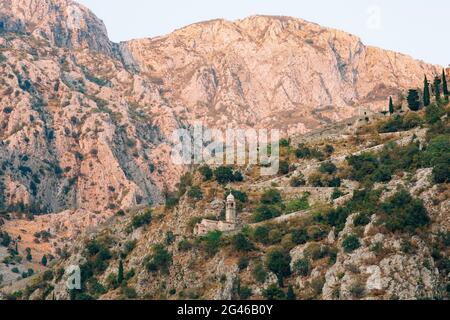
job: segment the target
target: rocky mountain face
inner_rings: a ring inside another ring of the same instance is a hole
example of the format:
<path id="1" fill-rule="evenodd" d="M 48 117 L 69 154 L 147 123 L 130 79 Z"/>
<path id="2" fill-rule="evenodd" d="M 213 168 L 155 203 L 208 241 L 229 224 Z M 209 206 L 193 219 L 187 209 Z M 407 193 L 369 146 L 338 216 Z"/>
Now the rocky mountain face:
<path id="1" fill-rule="evenodd" d="M 152 78 L 159 79 L 168 90 L 166 95 L 174 106 L 186 107 L 185 116 L 191 121 L 203 121 L 211 127 L 221 127 L 232 126 L 288 129 L 290 133 L 304 133 L 325 124 L 351 117 L 363 109 L 376 111 L 385 110 L 388 95 L 396 97 L 405 89 L 415 86 L 423 80 L 423 75 L 436 73 L 435 67 L 400 54 L 364 45 L 359 38 L 341 31 L 329 29 L 298 19 L 286 17 L 256 16 L 234 22 L 218 20 L 195 24 L 176 31 L 164 37 L 129 41 L 121 44 L 122 52 L 126 52 L 126 62 Z"/>
<path id="2" fill-rule="evenodd" d="M 277 281 L 274 273 L 269 273 L 261 285 L 250 280 L 257 260 L 242 270 L 237 267 L 239 257 L 223 249 L 211 258 L 201 255 L 202 245 L 179 250 L 179 242 L 198 244 L 187 223 L 200 216 L 217 215 L 223 191 L 219 185 L 202 186 L 206 199 L 196 204 L 184 196 L 174 210 L 159 208 L 151 226 L 130 231 L 134 216 L 143 207 L 164 202 L 167 192 L 176 190 L 176 185 L 186 168 L 174 165 L 170 159 L 172 131 L 188 127 L 199 121 L 213 128 L 281 128 L 291 136 L 312 132 L 311 138 L 324 136 L 317 129 L 360 114 L 361 110 L 384 111 L 388 95 L 394 96 L 396 104 L 402 104 L 402 91 L 421 84 L 425 73 L 430 78 L 438 71 L 436 67 L 400 54 L 366 46 L 357 37 L 294 18 L 257 16 L 234 22 L 218 20 L 195 24 L 158 38 L 137 40 L 116 44 L 109 41 L 104 24 L 86 8 L 70 0 L 2 0 L 0 5 L 0 231 L 7 231 L 18 244 L 19 256 L 31 248 L 35 256 L 27 267 L 45 270 L 36 260 L 45 254 L 61 258 L 58 267 L 64 268 L 70 263 L 86 263 L 85 241 L 100 238 L 114 239 L 108 250 L 117 253 L 134 243 L 125 262 L 126 269 L 135 271 L 130 280 L 139 297 L 175 296 L 181 298 L 228 298 L 236 296 L 235 287 L 238 278 L 248 284 L 256 297 Z M 335 298 L 338 286 L 340 298 L 347 298 L 359 288 L 352 288 L 356 281 L 364 282 L 367 297 L 404 298 L 441 296 L 442 286 L 427 244 L 421 239 L 413 239 L 418 257 L 398 249 L 403 239 L 370 227 L 377 223 L 374 216 L 367 232 L 353 226 L 350 217 L 343 234 L 335 234 L 329 245 L 339 248 L 346 235 L 356 231 L 362 238 L 362 247 L 351 256 L 338 249 L 336 263 L 331 267 L 316 264 L 308 277 L 292 277 L 296 290 L 314 291 L 318 280 L 322 282 L 323 294 L 305 294 L 305 298 Z M 419 176 L 412 179 L 400 178 L 396 181 L 418 189 L 417 195 L 425 199 L 439 233 L 448 228 L 448 202 L 434 199 L 448 192 L 425 184 Z M 160 242 L 170 231 L 175 240 L 167 241 L 174 263 L 166 275 L 153 279 L 142 265 L 151 245 Z M 252 168 L 247 168 L 244 184 L 236 185 L 237 189 L 246 188 L 254 202 L 268 185 L 279 184 L 285 193 L 299 195 L 305 190 L 291 190 L 288 181 L 252 179 Z M 339 139 L 341 156 L 362 148 L 361 141 L 350 140 L 351 133 L 342 131 L 348 124 L 344 122 L 334 129 L 333 137 Z M 328 201 L 333 188 L 310 188 L 312 205 Z M 416 275 L 411 283 L 399 286 L 402 279 L 392 273 L 402 266 Z M 116 269 L 115 254 L 106 269 L 98 274 L 96 281 L 108 287 L 107 275 Z M 387 241 L 384 256 L 374 257 L 371 249 L 382 236 Z M 58 298 L 69 298 L 63 282 L 54 278 L 55 292 Z M 293 260 L 300 259 L 309 243 L 289 248 Z M 8 282 L 16 277 L 9 264 L 1 264 L 0 272 Z M 118 298 L 121 293 L 112 289 L 97 293 L 104 298 Z M 302 172 L 314 171 L 319 164 L 296 163 Z M 10 252 L 1 246 L 0 260 L 9 259 Z M 24 214 L 43 214 L 33 220 L 22 219 Z M 118 209 L 131 209 L 122 216 L 114 216 Z M 196 265 L 209 267 L 207 274 Z M 269 249 L 262 247 L 258 259 Z M 425 266 L 414 271 L 414 263 Z M 357 187 L 347 187 L 350 195 Z M 44 297 L 38 289 L 35 298 Z M 379 136 L 369 143 L 380 143 Z M 47 234 L 45 241 L 38 235 L 43 233 Z M 167 290 L 160 290 L 165 282 Z"/>
<path id="3" fill-rule="evenodd" d="M 0 31 L 6 31 L 28 33 L 32 35 L 33 37 L 47 41 L 52 45 L 72 49 L 87 49 L 103 53 L 107 55 L 113 55 L 113 45 L 109 40 L 106 28 L 102 21 L 96 17 L 93 13 L 83 6 L 70 0 L 26 0 L 22 1 L 12 0 L 5 0 L 0 3 Z"/>
<path id="4" fill-rule="evenodd" d="M 78 208 L 99 211 L 109 208 L 124 207 L 163 200 L 162 191 L 173 188 L 182 169 L 169 164 L 169 140 L 174 129 L 188 126 L 199 120 L 216 129 L 231 126 L 242 127 L 281 128 L 293 133 L 304 133 L 327 123 L 350 117 L 358 113 L 361 106 L 375 110 L 384 109 L 386 97 L 419 83 L 424 73 L 431 75 L 436 71 L 434 67 L 399 54 L 365 46 L 357 37 L 293 18 L 258 16 L 235 22 L 219 20 L 192 25 L 161 38 L 137 40 L 116 45 L 110 42 L 104 24 L 86 8 L 70 0 L 5 0 L 0 5 L 0 43 L 2 52 L 1 71 L 2 108 L 1 123 L 3 171 L 2 180 L 2 201 L 11 208 L 25 207 L 36 212 L 55 212 L 70 208 Z"/>

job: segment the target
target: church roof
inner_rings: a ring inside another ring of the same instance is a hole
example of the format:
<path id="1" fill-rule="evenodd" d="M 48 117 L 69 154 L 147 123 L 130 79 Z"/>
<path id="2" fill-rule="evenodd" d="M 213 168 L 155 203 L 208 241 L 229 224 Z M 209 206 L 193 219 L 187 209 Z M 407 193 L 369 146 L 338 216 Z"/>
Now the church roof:
<path id="1" fill-rule="evenodd" d="M 232 193 L 230 193 L 227 198 L 227 201 L 234 201 L 235 199 Z"/>

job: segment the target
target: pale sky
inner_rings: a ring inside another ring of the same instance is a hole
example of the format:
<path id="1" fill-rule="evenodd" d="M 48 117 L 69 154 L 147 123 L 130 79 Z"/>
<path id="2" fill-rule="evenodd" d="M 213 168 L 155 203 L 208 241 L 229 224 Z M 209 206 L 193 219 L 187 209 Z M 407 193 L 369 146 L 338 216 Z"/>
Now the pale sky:
<path id="1" fill-rule="evenodd" d="M 197 22 L 219 18 L 234 20 L 257 14 L 290 16 L 300 18 L 326 26 L 343 30 L 361 37 L 364 43 L 408 54 L 418 59 L 445 66 L 450 65 L 450 47 L 448 36 L 450 29 L 448 22 L 448 14 L 450 10 L 450 1 L 436 0 L 246 0 L 165 0 L 159 1 L 147 0 L 76 0 L 89 8 L 106 23 L 110 38 L 116 42 L 139 38 L 152 37 L 164 35 L 184 26 Z"/>

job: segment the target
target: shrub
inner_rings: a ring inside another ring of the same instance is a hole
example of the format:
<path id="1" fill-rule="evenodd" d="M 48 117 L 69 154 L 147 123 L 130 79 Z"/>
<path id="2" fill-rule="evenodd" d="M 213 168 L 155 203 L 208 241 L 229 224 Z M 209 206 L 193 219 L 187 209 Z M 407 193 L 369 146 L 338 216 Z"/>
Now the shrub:
<path id="1" fill-rule="evenodd" d="M 272 219 L 281 215 L 281 213 L 280 209 L 274 206 L 264 205 L 261 206 L 257 208 L 253 218 L 255 222 L 260 222 Z"/>
<path id="2" fill-rule="evenodd" d="M 345 193 L 341 192 L 339 188 L 334 188 L 333 192 L 331 196 L 331 199 L 334 200 L 341 198 L 341 197 L 345 195 L 343 194 Z"/>
<path id="3" fill-rule="evenodd" d="M 267 254 L 266 263 L 268 269 L 276 274 L 281 285 L 285 276 L 289 276 L 291 273 L 290 265 L 291 259 L 290 254 L 284 250 L 274 249 Z"/>
<path id="4" fill-rule="evenodd" d="M 133 229 L 137 229 L 143 226 L 148 225 L 151 223 L 152 219 L 152 213 L 151 209 L 147 209 L 144 213 L 135 215 L 132 219 L 132 223 L 131 224 L 133 228 Z"/>
<path id="5" fill-rule="evenodd" d="M 428 124 L 434 124 L 440 121 L 440 120 L 445 114 L 446 113 L 444 108 L 436 104 L 433 104 L 426 108 L 425 117 L 426 120 Z"/>
<path id="6" fill-rule="evenodd" d="M 358 237 L 354 235 L 348 235 L 344 240 L 342 244 L 343 248 L 345 253 L 350 253 L 357 249 L 361 247 L 360 241 Z"/>
<path id="7" fill-rule="evenodd" d="M 353 223 L 356 226 L 365 226 L 369 224 L 371 220 L 369 216 L 365 214 L 359 214 L 354 218 Z"/>
<path id="8" fill-rule="evenodd" d="M 252 274 L 255 280 L 256 281 L 261 284 L 265 283 L 265 282 L 267 278 L 267 273 L 262 263 L 257 263 L 254 268 L 252 272 Z"/>
<path id="9" fill-rule="evenodd" d="M 208 166 L 206 165 L 199 168 L 199 171 L 203 177 L 203 180 L 206 181 L 210 181 L 213 177 L 214 174 L 212 169 Z"/>
<path id="10" fill-rule="evenodd" d="M 221 184 L 226 184 L 234 181 L 234 174 L 231 168 L 230 167 L 226 167 L 222 166 L 220 167 L 219 167 L 214 171 L 214 175 L 216 179 L 217 182 Z"/>
<path id="11" fill-rule="evenodd" d="M 239 258 L 238 267 L 240 271 L 244 270 L 248 267 L 249 263 L 249 258 L 247 257 L 242 257 L 240 259 Z"/>
<path id="12" fill-rule="evenodd" d="M 242 233 L 239 233 L 233 237 L 233 245 L 236 250 L 242 252 L 248 252 L 254 250 L 255 248 L 254 246 L 246 236 Z"/>
<path id="13" fill-rule="evenodd" d="M 321 173 L 333 175 L 334 174 L 337 172 L 337 167 L 331 162 L 325 162 L 324 164 L 323 162 L 319 168 L 319 170 Z"/>
<path id="14" fill-rule="evenodd" d="M 282 198 L 281 194 L 278 190 L 274 189 L 270 189 L 263 194 L 260 201 L 261 203 L 267 205 L 271 205 L 278 204 L 282 202 Z"/>
<path id="15" fill-rule="evenodd" d="M 169 273 L 169 268 L 172 264 L 172 256 L 162 245 L 158 244 L 153 247 L 153 255 L 146 257 L 145 262 L 146 269 L 150 272 L 155 272 L 160 271 L 164 273 Z"/>
<path id="16" fill-rule="evenodd" d="M 351 285 L 349 290 L 351 294 L 354 298 L 361 298 L 364 296 L 365 290 L 365 284 L 359 281 L 356 281 Z"/>
<path id="17" fill-rule="evenodd" d="M 391 231 L 413 232 L 418 228 L 426 226 L 430 223 L 430 219 L 426 210 L 421 200 L 415 199 L 405 190 L 401 190 L 384 202 L 381 207 L 385 215 L 384 220 L 387 228 Z"/>
<path id="18" fill-rule="evenodd" d="M 270 229 L 266 226 L 260 226 L 256 228 L 253 233 L 253 237 L 256 241 L 265 245 L 269 244 L 269 235 Z"/>
<path id="19" fill-rule="evenodd" d="M 210 256 L 213 256 L 217 253 L 220 246 L 221 238 L 222 236 L 222 232 L 218 231 L 213 231 L 208 233 L 204 239 L 207 254 Z"/>
<path id="20" fill-rule="evenodd" d="M 248 200 L 248 195 L 244 192 L 238 191 L 240 190 L 231 190 L 232 195 L 234 196 L 236 200 L 240 201 L 242 203 L 246 203 Z"/>
<path id="21" fill-rule="evenodd" d="M 303 175 L 300 176 L 296 176 L 291 178 L 290 182 L 290 186 L 295 188 L 307 185 Z"/>
<path id="22" fill-rule="evenodd" d="M 311 270 L 311 266 L 309 260 L 307 259 L 302 259 L 298 260 L 294 263 L 293 268 L 294 273 L 299 274 L 297 275 L 303 276 L 305 277 L 309 275 Z"/>
<path id="23" fill-rule="evenodd" d="M 306 230 L 302 229 L 297 229 L 299 230 L 294 230 L 292 233 L 292 241 L 297 245 L 305 244 L 308 240 L 308 234 Z"/>
<path id="24" fill-rule="evenodd" d="M 309 209 L 309 194 L 304 194 L 302 197 L 295 199 L 291 201 L 286 204 L 286 213 L 292 213 Z"/>
<path id="25" fill-rule="evenodd" d="M 203 193 L 199 186 L 194 186 L 189 189 L 188 194 L 187 194 L 190 199 L 199 201 L 199 200 L 203 199 Z"/>
<path id="26" fill-rule="evenodd" d="M 182 252 L 185 252 L 190 250 L 191 248 L 192 250 L 192 244 L 186 239 L 184 239 L 180 241 L 178 245 L 178 250 Z"/>
<path id="27" fill-rule="evenodd" d="M 240 287 L 239 292 L 239 297 L 241 300 L 245 300 L 249 299 L 252 295 L 253 294 L 251 289 L 247 287 Z"/>
<path id="28" fill-rule="evenodd" d="M 286 299 L 286 295 L 282 289 L 275 285 L 271 285 L 270 287 L 263 291 L 263 296 L 268 300 L 284 300 Z"/>
<path id="29" fill-rule="evenodd" d="M 279 172 L 281 175 L 285 175 L 289 173 L 290 171 L 290 166 L 288 162 L 284 160 L 281 160 L 279 163 Z"/>

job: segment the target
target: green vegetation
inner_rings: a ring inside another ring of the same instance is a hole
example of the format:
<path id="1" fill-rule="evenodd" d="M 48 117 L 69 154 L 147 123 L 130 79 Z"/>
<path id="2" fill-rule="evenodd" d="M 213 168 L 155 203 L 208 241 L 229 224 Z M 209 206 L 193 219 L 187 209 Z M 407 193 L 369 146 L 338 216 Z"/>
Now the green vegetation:
<path id="1" fill-rule="evenodd" d="M 243 181 L 243 177 L 241 172 L 239 171 L 233 171 L 231 167 L 222 166 L 218 168 L 214 171 L 214 175 L 217 182 L 224 185 L 233 182 L 241 182 Z"/>
<path id="2" fill-rule="evenodd" d="M 321 151 L 317 149 L 313 148 L 310 148 L 304 144 L 299 144 L 297 149 L 295 153 L 296 153 L 297 158 L 302 159 L 316 159 L 320 161 L 326 160 L 325 159 L 325 154 Z"/>
<path id="3" fill-rule="evenodd" d="M 389 99 L 389 112 L 391 115 L 394 114 L 395 111 L 393 101 L 391 96 Z"/>
<path id="4" fill-rule="evenodd" d="M 402 131 L 407 131 L 420 126 L 423 124 L 423 120 L 418 114 L 414 113 L 409 113 L 403 116 L 401 115 L 394 115 L 388 120 L 380 124 L 378 128 L 379 133 L 390 133 Z"/>
<path id="5" fill-rule="evenodd" d="M 420 107 L 420 104 L 419 95 L 418 91 L 414 89 L 410 89 L 407 97 L 408 107 L 413 111 L 418 111 Z"/>
<path id="6" fill-rule="evenodd" d="M 426 226 L 430 223 L 430 219 L 426 210 L 421 200 L 415 199 L 405 190 L 402 190 L 397 193 L 382 203 L 381 208 L 384 215 L 383 221 L 385 222 L 387 228 L 391 231 L 413 232 L 418 228 Z"/>
<path id="7" fill-rule="evenodd" d="M 344 252 L 349 253 L 353 252 L 354 251 L 359 248 L 360 248 L 361 244 L 359 238 L 355 235 L 348 235 L 344 240 L 342 244 L 342 246 L 344 250 Z"/>
<path id="8" fill-rule="evenodd" d="M 294 273 L 304 277 L 309 276 L 309 275 L 311 271 L 311 265 L 308 259 L 300 259 L 295 262 L 293 266 L 293 271 Z"/>
<path id="9" fill-rule="evenodd" d="M 423 98 L 423 104 L 426 108 L 427 107 L 429 106 L 431 102 L 430 95 L 430 84 L 426 76 L 425 77 L 424 81 Z"/>
<path id="10" fill-rule="evenodd" d="M 133 229 L 137 229 L 143 226 L 149 225 L 151 223 L 152 219 L 152 213 L 151 209 L 148 209 L 143 213 L 135 215 L 132 219 L 131 225 Z"/>
<path id="11" fill-rule="evenodd" d="M 213 171 L 209 166 L 205 165 L 205 166 L 200 167 L 199 171 L 203 177 L 203 181 L 208 181 L 212 180 L 213 176 L 214 176 L 214 172 Z"/>
<path id="12" fill-rule="evenodd" d="M 188 197 L 192 200 L 198 201 L 202 199 L 203 199 L 203 193 L 200 187 L 198 186 L 192 186 L 189 190 L 187 194 Z"/>
<path id="13" fill-rule="evenodd" d="M 157 272 L 159 271 L 165 274 L 169 273 L 169 269 L 172 264 L 173 259 L 171 254 L 165 249 L 163 245 L 159 244 L 153 246 L 153 253 L 149 256 L 144 259 L 144 263 L 146 268 L 149 272 Z"/>
<path id="14" fill-rule="evenodd" d="M 234 249 L 240 252 L 249 252 L 254 250 L 256 248 L 255 247 L 248 238 L 247 236 L 242 233 L 239 233 L 233 237 L 233 243 Z"/>
<path id="15" fill-rule="evenodd" d="M 272 285 L 267 288 L 267 289 L 263 291 L 263 296 L 268 300 L 286 300 L 286 295 L 282 289 L 275 285 Z"/>
<path id="16" fill-rule="evenodd" d="M 218 231 L 212 231 L 207 234 L 202 240 L 204 244 L 207 254 L 211 257 L 215 255 L 218 251 L 221 243 L 222 232 Z"/>
<path id="17" fill-rule="evenodd" d="M 282 287 L 284 278 L 291 274 L 290 264 L 291 260 L 290 253 L 280 249 L 273 249 L 267 254 L 266 261 L 267 268 L 271 271 L 277 275 L 280 284 Z"/>
<path id="18" fill-rule="evenodd" d="M 288 214 L 292 213 L 309 209 L 309 200 L 310 194 L 306 193 L 301 197 L 293 200 L 287 203 L 286 204 L 286 211 L 285 209 L 286 214 Z"/>

